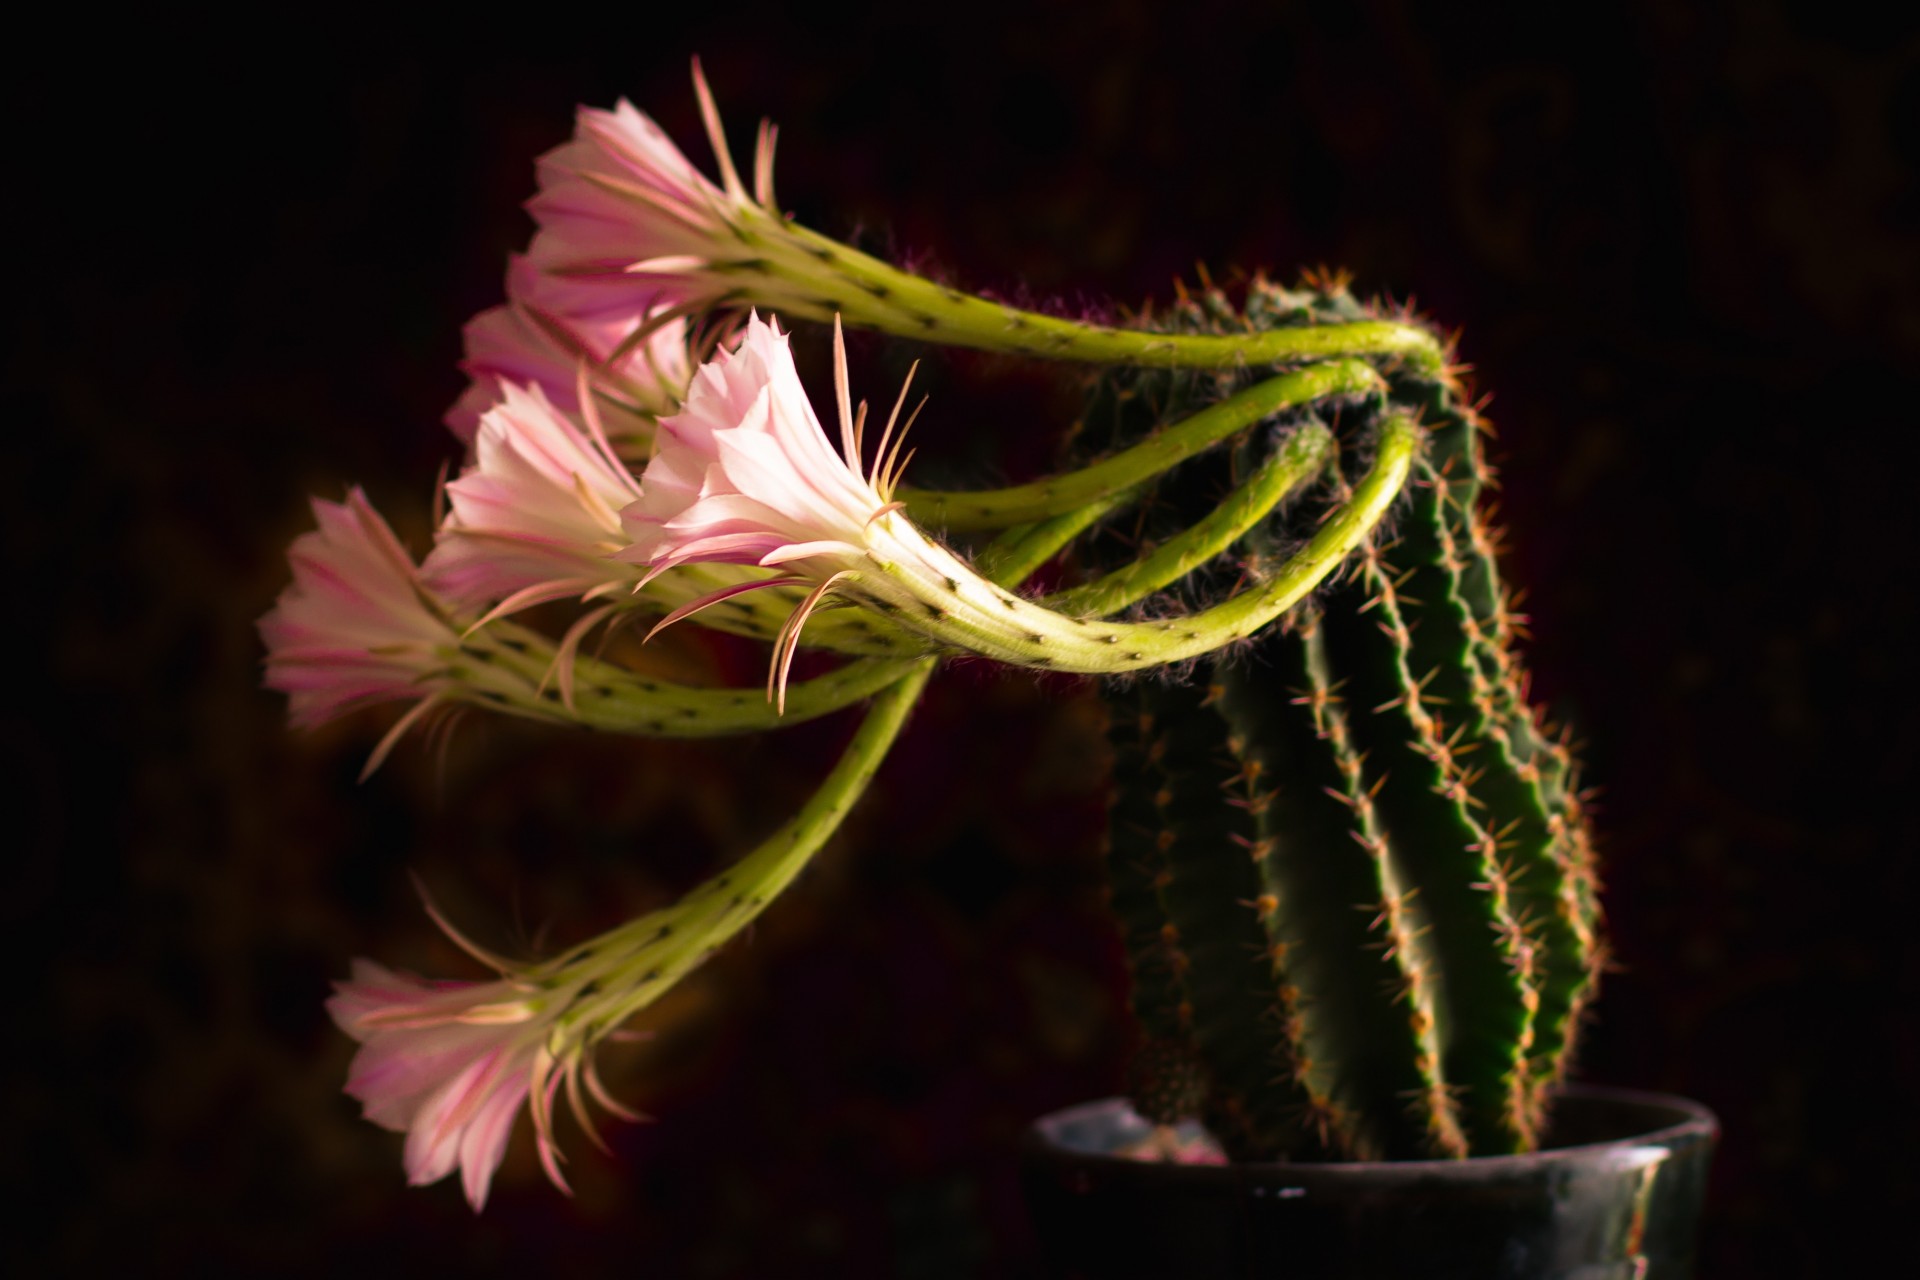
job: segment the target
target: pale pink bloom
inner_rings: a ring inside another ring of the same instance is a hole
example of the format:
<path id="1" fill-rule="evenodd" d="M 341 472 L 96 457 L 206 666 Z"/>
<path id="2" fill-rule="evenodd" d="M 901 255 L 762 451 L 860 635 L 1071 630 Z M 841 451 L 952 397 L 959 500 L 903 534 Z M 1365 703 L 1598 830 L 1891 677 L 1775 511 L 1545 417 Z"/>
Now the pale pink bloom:
<path id="1" fill-rule="evenodd" d="M 541 386 L 505 385 L 502 400 L 482 417 L 475 441 L 474 460 L 446 489 L 449 508 L 422 571 L 433 589 L 466 606 L 497 605 L 494 615 L 569 596 L 603 596 L 632 586 L 636 576 L 627 566 L 606 558 L 626 543 L 617 512 L 640 497 L 640 485 L 600 432 L 597 413 L 588 414 L 584 429 L 554 406 Z"/>
<path id="2" fill-rule="evenodd" d="M 654 455 L 642 476 L 640 498 L 620 513 L 630 544 L 618 557 L 650 566 L 649 577 L 681 564 L 708 562 L 782 567 L 788 575 L 730 586 L 673 611 L 662 626 L 730 595 L 768 585 L 808 582 L 816 588 L 790 620 L 777 645 L 769 689 L 783 685 L 803 621 L 828 590 L 851 578 L 842 589 L 860 592 L 863 580 L 905 571 L 938 581 L 973 573 L 903 519 L 891 494 L 905 463 L 894 431 L 900 404 L 886 425 L 869 475 L 859 472 L 865 409 L 856 422 L 847 402 L 844 354 L 837 346 L 841 416 L 841 452 L 831 446 L 799 380 L 786 334 L 754 315 L 734 350 L 722 350 L 696 372 L 681 412 L 660 421 Z"/>
<path id="3" fill-rule="evenodd" d="M 662 315 L 661 309 L 594 311 L 593 304 L 604 301 L 592 285 L 539 272 L 524 255 L 513 256 L 507 275 L 508 303 L 478 314 L 464 328 L 465 358 L 460 365 L 473 382 L 446 415 L 446 423 L 463 442 L 472 443 L 482 415 L 502 399 L 507 385 L 538 385 L 555 407 L 578 420 L 583 412 L 578 393 L 578 372 L 584 362 L 601 411 L 615 435 L 644 437 L 650 434 L 649 418 L 676 408 L 690 376 L 686 320 Z"/>
<path id="4" fill-rule="evenodd" d="M 863 554 L 874 514 L 889 505 L 874 481 L 860 475 L 829 442 L 796 372 L 787 335 L 754 315 L 735 350 L 721 350 L 695 374 L 683 411 L 662 421 L 655 454 L 643 474 L 638 500 L 620 514 L 631 542 L 621 557 L 650 565 L 655 573 L 676 565 L 703 561 L 771 565 L 809 557 Z"/>
<path id="5" fill-rule="evenodd" d="M 526 1103 L 533 1122 L 539 1158 L 552 1183 L 569 1194 L 553 1129 L 553 1105 L 562 1082 L 581 1129 L 604 1150 L 582 1096 L 582 1086 L 611 1113 L 632 1121 L 644 1118 L 610 1098 L 592 1062 L 592 1046 L 604 1037 L 625 1038 L 629 1033 L 591 1029 L 593 1011 L 578 1005 L 604 975 L 588 970 L 541 976 L 539 970 L 523 970 L 465 938 L 428 901 L 427 913 L 455 944 L 503 976 L 486 982 L 425 980 L 356 958 L 350 981 L 338 982 L 326 1007 L 338 1026 L 361 1044 L 350 1066 L 346 1092 L 362 1102 L 366 1118 L 407 1136 L 403 1160 L 412 1185 L 425 1185 L 461 1168 L 466 1196 L 475 1211 L 482 1209 L 521 1105 Z M 568 1013 L 583 1013 L 569 1029 Z"/>
<path id="6" fill-rule="evenodd" d="M 737 247 L 731 229 L 753 204 L 733 167 L 712 99 L 696 61 L 694 81 L 722 177 L 721 186 L 706 179 L 653 120 L 622 99 L 612 111 L 580 108 L 574 138 L 537 160 L 538 193 L 526 205 L 539 227 L 528 249 L 528 263 L 543 279 L 531 302 L 569 324 L 599 329 L 628 325 L 653 312 L 671 316 L 695 309 L 730 287 L 708 269 L 715 257 Z M 763 125 L 756 174 L 762 202 L 770 204 L 772 129 Z"/>
<path id="7" fill-rule="evenodd" d="M 554 407 L 539 386 L 505 385 L 502 400 L 483 416 L 475 442 L 473 463 L 445 490 L 450 506 L 422 572 L 434 589 L 475 610 L 491 604 L 480 624 L 546 601 L 576 596 L 588 600 L 628 594 L 638 578 L 631 566 L 607 557 L 626 543 L 617 512 L 639 496 L 639 484 L 612 449 L 585 385 L 584 369 L 577 369 L 580 402 L 586 405 L 584 429 Z M 553 670 L 565 705 L 572 706 L 575 657 L 584 637 L 618 608 L 610 603 L 589 611 L 571 625 L 557 648 Z"/>
<path id="8" fill-rule="evenodd" d="M 418 698 L 422 700 L 376 753 L 371 769 L 393 739 L 433 701 L 432 679 L 459 638 L 452 622 L 421 586 L 414 562 L 357 487 L 343 504 L 312 500 L 318 528 L 297 538 L 288 552 L 294 579 L 257 626 L 267 649 L 265 685 L 289 695 L 291 721 L 299 727 L 318 725 L 354 709 L 389 700 Z"/>
<path id="9" fill-rule="evenodd" d="M 533 1096 L 538 1074 L 544 1087 L 534 1106 L 549 1113 L 555 1075 L 543 1048 L 550 1028 L 527 989 L 507 979 L 485 982 L 424 981 L 363 959 L 354 961 L 352 980 L 338 983 L 327 1007 L 336 1024 L 362 1044 L 351 1064 L 346 1092 L 363 1103 L 366 1119 L 408 1135 L 403 1160 L 411 1185 L 432 1184 L 460 1167 L 466 1197 L 476 1212 L 482 1208 L 520 1108 Z M 542 1161 L 556 1184 L 565 1190 L 548 1124 L 537 1124 Z"/>

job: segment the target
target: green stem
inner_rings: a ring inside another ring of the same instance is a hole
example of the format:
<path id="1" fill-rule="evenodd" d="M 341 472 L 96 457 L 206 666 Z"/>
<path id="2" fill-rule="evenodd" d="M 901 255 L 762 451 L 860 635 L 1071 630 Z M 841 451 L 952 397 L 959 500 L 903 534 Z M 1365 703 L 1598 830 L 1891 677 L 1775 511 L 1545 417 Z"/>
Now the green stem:
<path id="1" fill-rule="evenodd" d="M 562 699 L 552 668 L 556 649 L 547 638 L 515 624 L 495 622 L 468 636 L 448 663 L 447 674 L 454 679 L 453 696 L 474 706 L 532 719 L 648 737 L 699 738 L 772 730 L 824 716 L 869 698 L 916 667 L 915 660 L 871 658 L 853 661 L 825 674 L 788 686 L 785 715 L 780 715 L 761 689 L 698 687 L 632 671 L 582 655 L 575 660 L 572 707 Z"/>
<path id="2" fill-rule="evenodd" d="M 836 765 L 798 814 L 734 866 L 702 883 L 671 907 L 642 916 L 533 968 L 529 977 L 557 985 L 589 976 L 596 992 L 563 1017 L 565 1022 L 591 1044 L 648 1005 L 749 924 L 794 879 L 834 832 L 865 790 L 900 731 L 936 664 L 925 658 L 877 696 Z"/>
<path id="3" fill-rule="evenodd" d="M 1065 615 L 986 582 L 944 548 L 919 538 L 912 526 L 892 531 L 895 559 L 882 560 L 874 551 L 875 571 L 862 570 L 847 591 L 936 642 L 1017 665 L 1082 674 L 1113 674 L 1192 659 L 1243 639 L 1278 618 L 1321 583 L 1372 531 L 1400 493 L 1420 446 L 1421 433 L 1409 414 L 1396 414 L 1385 420 L 1374 464 L 1347 501 L 1330 516 L 1310 542 L 1275 573 L 1216 606 L 1193 614 L 1145 622 L 1092 621 Z"/>
<path id="4" fill-rule="evenodd" d="M 974 562 L 976 570 L 989 580 L 1004 585 L 1016 585 L 1028 578 L 1081 533 L 1105 516 L 1136 501 L 1143 491 L 1132 489 L 1109 495 L 1051 519 L 1009 529 L 976 556 Z"/>
<path id="5" fill-rule="evenodd" d="M 1225 551 L 1263 520 L 1289 494 L 1322 469 L 1336 451 L 1332 433 L 1317 422 L 1303 426 L 1245 482 L 1206 517 L 1141 559 L 1091 582 L 1046 598 L 1043 603 L 1057 612 L 1084 617 L 1106 617 L 1176 581 Z"/>
<path id="6" fill-rule="evenodd" d="M 820 610 L 808 624 L 806 645 L 848 655 L 904 659 L 925 656 L 929 647 L 923 638 L 860 610 Z M 733 596 L 698 613 L 699 625 L 716 630 L 771 642 L 807 593 L 792 587 L 770 587 Z M 714 563 L 686 565 L 662 574 L 649 584 L 640 600 L 664 613 L 722 588 L 757 579 L 778 576 L 777 571 L 746 565 Z"/>
<path id="7" fill-rule="evenodd" d="M 1444 356 L 1434 335 L 1415 325 L 1382 320 L 1278 328 L 1237 334 L 1181 334 L 1125 329 L 1028 311 L 972 295 L 910 273 L 807 228 L 755 210 L 743 215 L 734 231 L 743 249 L 737 256 L 716 256 L 708 270 L 731 284 L 736 299 L 824 321 L 841 314 L 845 322 L 932 343 L 1110 365 L 1228 369 L 1265 366 L 1337 356 L 1402 359 L 1429 373 L 1441 368 Z"/>
<path id="8" fill-rule="evenodd" d="M 465 636 L 458 648 L 448 651 L 441 676 L 450 699 L 524 718 L 631 735 L 676 738 L 712 737 L 777 729 L 830 714 L 871 697 L 915 669 L 921 657 L 864 658 L 788 687 L 784 716 L 759 689 L 690 686 L 658 676 L 640 674 L 584 655 L 575 656 L 572 705 L 563 698 L 554 669 L 557 650 L 551 639 L 518 624 L 499 619 Z M 981 552 L 991 582 L 1015 587 L 1094 521 L 1127 499 L 1124 493 L 997 539 Z M 928 648 L 925 639 L 875 618 L 869 635 L 895 637 L 906 647 Z M 810 624 L 810 630 L 832 620 L 846 622 L 823 610 Z"/>
<path id="9" fill-rule="evenodd" d="M 546 986 L 550 998 L 567 1000 L 571 1007 L 558 1019 L 559 1039 L 591 1046 L 655 1000 L 746 927 L 785 889 L 831 836 L 871 781 L 935 668 L 937 660 L 928 656 L 906 664 L 856 663 L 842 670 L 904 666 L 876 696 L 837 764 L 797 815 L 734 866 L 702 883 L 670 907 L 644 915 L 525 970 L 525 980 Z M 994 581 L 1010 590 L 1102 512 L 1072 513 L 1042 527 L 1000 538 L 986 550 L 1000 556 Z M 497 624 L 489 643 L 525 662 L 538 662 L 533 634 L 510 624 Z M 732 693 L 679 688 L 679 694 Z M 498 631 L 512 632 L 502 646 Z M 789 708 L 798 687 L 789 688 Z"/>
<path id="10" fill-rule="evenodd" d="M 1252 385 L 1112 456 L 1073 472 L 1013 487 L 977 492 L 900 491 L 910 517 L 924 527 L 960 531 L 999 529 L 1069 511 L 1142 484 L 1261 421 L 1286 410 L 1317 401 L 1375 394 L 1386 384 L 1363 360 L 1339 359 L 1295 370 Z"/>

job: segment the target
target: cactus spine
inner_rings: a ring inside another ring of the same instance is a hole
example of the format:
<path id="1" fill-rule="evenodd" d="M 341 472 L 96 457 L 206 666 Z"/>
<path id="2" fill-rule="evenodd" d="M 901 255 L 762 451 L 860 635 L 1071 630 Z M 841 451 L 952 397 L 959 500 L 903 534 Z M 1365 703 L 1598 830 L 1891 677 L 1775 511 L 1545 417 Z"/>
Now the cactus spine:
<path id="1" fill-rule="evenodd" d="M 1129 556 L 1193 524 L 1223 487 L 1326 419 L 1342 450 L 1319 497 L 1267 518 L 1245 541 L 1237 579 L 1215 572 L 1215 590 L 1258 579 L 1345 499 L 1395 416 L 1418 415 L 1425 439 L 1398 507 L 1330 584 L 1278 626 L 1177 685 L 1149 678 L 1106 691 L 1117 764 L 1110 851 L 1113 898 L 1135 974 L 1134 1005 L 1149 1045 L 1135 1099 L 1151 1120 L 1172 1120 L 1170 1100 L 1188 1098 L 1236 1158 L 1383 1159 L 1519 1152 L 1535 1146 L 1600 962 L 1598 896 L 1574 766 L 1565 745 L 1540 728 L 1513 645 L 1517 625 L 1494 558 L 1497 540 L 1483 513 L 1482 421 L 1430 362 L 1383 365 L 1383 393 L 1305 406 L 1210 462 L 1212 474 L 1168 476 L 1129 529 Z M 1211 286 L 1159 322 L 1173 332 L 1226 334 L 1362 323 L 1377 317 L 1330 279 L 1291 292 L 1257 279 L 1238 309 Z M 1080 445 L 1120 450 L 1159 419 L 1238 392 L 1239 374 L 1110 370 L 1097 385 Z"/>

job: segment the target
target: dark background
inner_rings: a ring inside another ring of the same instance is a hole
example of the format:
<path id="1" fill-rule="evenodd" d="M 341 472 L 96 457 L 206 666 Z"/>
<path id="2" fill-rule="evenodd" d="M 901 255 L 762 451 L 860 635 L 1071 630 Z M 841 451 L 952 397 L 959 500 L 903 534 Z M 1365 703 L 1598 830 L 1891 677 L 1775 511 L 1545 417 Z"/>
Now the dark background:
<path id="1" fill-rule="evenodd" d="M 1100 756 L 1085 688 L 959 671 L 939 683 L 848 831 L 758 929 L 659 1010 L 651 1044 L 606 1055 L 609 1079 L 659 1119 L 610 1129 L 612 1160 L 566 1130 L 579 1196 L 567 1202 L 541 1182 L 523 1130 L 478 1221 L 451 1184 L 407 1191 L 396 1138 L 363 1122 L 339 1090 L 350 1048 L 320 1006 L 354 954 L 444 974 L 471 973 L 422 918 L 406 872 L 417 869 L 461 922 L 501 947 L 580 937 L 687 884 L 795 805 L 846 727 L 833 723 L 715 747 L 602 740 L 469 722 L 440 766 L 417 741 L 363 787 L 353 777 L 389 716 L 292 736 L 279 697 L 260 692 L 254 622 L 286 581 L 284 546 L 309 524 L 303 498 L 359 484 L 421 550 L 463 319 L 497 300 L 504 254 L 526 240 L 532 157 L 567 136 L 572 105 L 631 96 L 706 164 L 685 67 L 701 53 L 742 156 L 760 114 L 781 123 L 780 198 L 808 224 L 935 264 L 960 283 L 1074 307 L 1168 295 L 1174 274 L 1331 263 L 1459 328 L 1499 429 L 1513 575 L 1529 592 L 1537 691 L 1587 739 L 1619 957 L 1580 1074 L 1704 1099 L 1727 1125 L 1706 1228 L 1706 1277 L 1835 1275 L 1899 1239 L 1914 1211 L 1920 950 L 1913 941 L 1915 520 L 1908 466 L 1920 346 L 1920 41 L 1834 3 L 1621 6 L 1579 28 L 1529 11 L 1365 3 L 1344 11 L 1119 3 L 1022 14 L 946 5 L 911 21 L 738 6 L 473 14 L 438 26 L 98 22 L 12 56 L 9 499 L 2 505 L 19 685 L 5 712 L 6 940 L 19 965 L 0 1154 L 11 1202 L 44 1207 L 0 1248 L 51 1274 L 447 1270 L 556 1275 L 1019 1275 L 1025 1238 L 1010 1152 L 1027 1119 L 1116 1088 L 1127 1042 L 1118 951 L 1099 909 Z M 921 444 L 1019 473 L 1072 414 L 1072 391 L 994 359 L 948 364 Z M 690 655 L 751 681 L 756 658 Z"/>

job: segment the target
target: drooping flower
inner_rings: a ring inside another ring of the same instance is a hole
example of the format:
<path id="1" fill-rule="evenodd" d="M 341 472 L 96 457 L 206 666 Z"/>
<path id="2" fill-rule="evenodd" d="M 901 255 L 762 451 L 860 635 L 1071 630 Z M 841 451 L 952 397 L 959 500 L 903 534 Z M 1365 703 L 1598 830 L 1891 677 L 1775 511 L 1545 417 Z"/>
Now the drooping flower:
<path id="1" fill-rule="evenodd" d="M 607 557 L 625 544 L 617 512 L 639 496 L 639 485 L 607 440 L 582 367 L 576 367 L 578 403 L 584 405 L 584 429 L 554 407 L 540 386 L 505 385 L 502 400 L 483 416 L 475 441 L 474 462 L 446 490 L 449 507 L 422 573 L 434 589 L 477 611 L 490 604 L 482 623 L 546 601 L 576 596 L 589 601 L 613 596 L 617 601 L 590 610 L 572 624 L 557 647 L 553 671 L 566 706 L 573 706 L 573 673 L 578 647 L 591 629 L 608 619 L 636 582 L 633 567 Z"/>
<path id="2" fill-rule="evenodd" d="M 446 415 L 446 424 L 463 442 L 472 443 L 483 415 L 503 399 L 507 385 L 537 385 L 556 408 L 580 421 L 583 411 L 578 392 L 578 372 L 584 362 L 589 374 L 589 384 L 610 436 L 643 442 L 651 436 L 651 418 L 677 408 L 690 374 L 687 321 L 664 315 L 662 306 L 636 311 L 606 306 L 607 296 L 592 285 L 541 272 L 524 256 L 514 255 L 507 274 L 508 302 L 478 314 L 464 328 L 465 357 L 460 366 L 473 381 Z"/>
<path id="3" fill-rule="evenodd" d="M 660 943 L 652 929 L 621 928 L 576 949 L 577 964 L 521 967 L 477 945 L 456 930 L 429 900 L 427 913 L 454 943 L 502 976 L 488 981 L 428 980 L 390 970 L 369 960 L 355 959 L 350 980 L 338 983 L 326 1006 L 336 1025 L 360 1043 L 344 1090 L 362 1103 L 365 1118 L 407 1136 L 403 1160 L 411 1185 L 427 1185 L 460 1168 L 466 1197 L 476 1212 L 482 1208 L 522 1104 L 530 1111 L 542 1166 L 556 1187 L 570 1194 L 552 1124 L 555 1100 L 563 1083 L 573 1113 L 587 1136 L 601 1148 L 581 1087 L 611 1113 L 629 1121 L 643 1117 L 612 1099 L 596 1071 L 592 1051 L 601 1040 L 634 1037 L 617 1027 L 634 1009 L 631 974 L 614 979 Z M 657 967 L 649 962 L 644 981 L 658 988 Z"/>
<path id="4" fill-rule="evenodd" d="M 639 497 L 640 485 L 612 449 L 590 404 L 583 429 L 555 407 L 541 386 L 504 385 L 501 400 L 481 418 L 471 465 L 445 489 L 449 507 L 422 573 L 434 589 L 467 606 L 495 605 L 494 616 L 566 596 L 600 597 L 630 588 L 636 576 L 627 566 L 606 558 L 625 544 L 618 512 Z"/>
<path id="5" fill-rule="evenodd" d="M 364 1104 L 364 1116 L 388 1129 L 408 1133 L 404 1161 L 411 1185 L 429 1185 L 460 1167 L 467 1198 L 476 1211 L 484 1206 L 493 1173 L 502 1161 L 514 1119 L 530 1095 L 546 1032 L 535 1003 L 509 982 L 430 982 L 390 971 L 368 960 L 355 960 L 352 981 L 338 983 L 327 1009 L 338 1025 L 362 1044 L 351 1065 L 346 1091 Z M 541 1134 L 541 1155 L 551 1177 L 564 1189 L 548 1136 Z"/>
<path id="6" fill-rule="evenodd" d="M 891 412 L 870 465 L 863 472 L 865 407 L 851 405 L 843 341 L 836 322 L 835 343 L 840 452 L 829 443 L 799 381 L 785 335 L 753 315 L 734 351 L 721 351 L 696 372 L 681 412 L 660 421 L 655 452 L 642 477 L 640 498 L 620 513 L 630 543 L 617 557 L 649 566 L 649 577 L 679 566 L 708 562 L 776 569 L 776 576 L 734 581 L 674 608 L 654 630 L 739 593 L 772 586 L 810 587 L 775 638 L 767 695 L 784 706 L 784 685 L 806 620 L 827 595 L 884 613 L 891 624 L 916 632 L 939 645 L 1047 670 L 1104 674 L 1152 664 L 1157 654 L 1192 656 L 1246 634 L 1261 608 L 1284 609 L 1277 588 L 1260 595 L 1243 593 L 1184 631 L 1171 622 L 1099 624 L 1025 599 L 990 580 L 914 525 L 893 495 L 909 459 L 896 432 L 906 387 Z"/>
<path id="7" fill-rule="evenodd" d="M 539 226 L 526 254 L 529 267 L 540 279 L 522 294 L 548 315 L 600 335 L 627 325 L 619 340 L 631 340 L 631 326 L 648 316 L 652 325 L 695 311 L 726 293 L 732 285 L 712 264 L 739 246 L 732 229 L 771 201 L 772 128 L 763 124 L 755 170 L 760 202 L 749 196 L 733 166 L 712 98 L 696 61 L 695 85 L 721 174 L 720 186 L 705 178 L 655 122 L 622 98 L 612 111 L 580 108 L 574 138 L 537 160 L 538 193 L 526 205 Z"/>
<path id="8" fill-rule="evenodd" d="M 881 464 L 867 477 L 857 472 L 858 454 L 850 423 L 841 445 L 854 462 L 834 451 L 797 375 L 787 335 L 755 314 L 736 349 L 720 351 L 696 373 L 684 410 L 662 422 L 661 440 L 643 476 L 638 500 L 620 514 L 631 543 L 620 557 L 650 565 L 654 573 L 679 564 L 713 561 L 775 565 L 810 557 L 864 555 L 877 512 L 899 509 L 888 497 L 890 473 Z"/>
<path id="9" fill-rule="evenodd" d="M 371 771 L 403 731 L 433 705 L 439 690 L 435 678 L 458 638 L 455 622 L 422 586 L 413 560 L 357 487 L 343 504 L 312 500 L 318 528 L 297 538 L 288 552 L 294 579 L 257 625 L 267 649 L 265 685 L 289 695 L 291 721 L 298 727 L 316 726 L 357 708 L 391 700 L 420 700 L 379 746 L 368 766 Z"/>
<path id="10" fill-rule="evenodd" d="M 913 565 L 923 575 L 949 581 L 955 571 L 974 575 L 905 520 L 891 494 L 911 454 L 900 456 L 905 430 L 895 431 L 906 387 L 885 428 L 869 473 L 861 474 L 865 408 L 856 420 L 847 401 L 844 351 L 836 341 L 842 453 L 834 452 L 799 380 L 786 334 L 754 314 L 735 349 L 720 351 L 696 372 L 681 412 L 661 421 L 654 456 L 643 475 L 639 499 L 620 513 L 630 543 L 617 557 L 649 566 L 649 577 L 683 564 L 709 562 L 780 567 L 787 575 L 733 585 L 682 606 L 662 620 L 661 627 L 740 591 L 805 582 L 815 588 L 786 625 L 777 643 L 769 690 L 781 689 L 806 616 L 837 583 L 857 592 L 859 582 Z"/>

